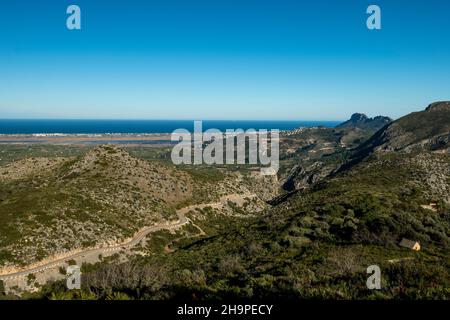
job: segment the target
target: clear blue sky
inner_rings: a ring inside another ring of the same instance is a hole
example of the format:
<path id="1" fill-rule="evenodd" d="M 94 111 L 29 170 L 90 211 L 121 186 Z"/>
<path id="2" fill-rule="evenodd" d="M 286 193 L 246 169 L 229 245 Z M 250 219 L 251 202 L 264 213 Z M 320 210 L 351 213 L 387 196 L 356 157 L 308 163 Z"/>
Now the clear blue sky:
<path id="1" fill-rule="evenodd" d="M 370 116 L 381 114 L 396 117 L 420 109 L 435 100 L 450 100 L 450 1 L 446 0 L 333 0 L 298 1 L 276 0 L 170 0 L 148 1 L 81 0 L 35 1 L 15 0 L 0 2 L 0 118 L 91 118 L 206 119 L 341 120 L 348 118 L 353 112 L 363 112 Z M 382 8 L 382 31 L 369 31 L 366 27 L 366 7 L 376 3 Z M 66 30 L 66 7 L 71 4 L 80 5 L 82 12 L 82 31 Z"/>

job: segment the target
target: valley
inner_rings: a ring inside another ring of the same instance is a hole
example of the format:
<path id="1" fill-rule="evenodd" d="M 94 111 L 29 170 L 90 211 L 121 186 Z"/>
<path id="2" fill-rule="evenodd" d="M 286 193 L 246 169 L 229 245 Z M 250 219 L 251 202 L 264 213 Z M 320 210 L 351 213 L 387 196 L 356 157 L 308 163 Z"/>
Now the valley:
<path id="1" fill-rule="evenodd" d="M 259 175 L 259 167 L 242 165 L 173 165 L 170 160 L 171 147 L 166 145 L 152 146 L 131 144 L 115 145 L 8 143 L 0 144 L 0 277 L 4 297 L 43 299 L 176 299 L 203 300 L 232 298 L 329 299 L 438 299 L 450 297 L 450 159 L 449 148 L 450 102 L 438 102 L 421 111 L 394 120 L 384 117 L 369 118 L 361 114 L 354 114 L 351 119 L 333 128 L 313 127 L 280 132 L 280 169 L 276 177 Z M 82 290 L 71 290 L 64 288 L 64 268 L 75 263 L 82 267 Z M 381 290 L 369 291 L 365 285 L 367 266 L 376 264 L 381 268 L 384 286 Z M 399 245 L 403 238 L 420 243 L 421 250 L 413 251 Z"/>

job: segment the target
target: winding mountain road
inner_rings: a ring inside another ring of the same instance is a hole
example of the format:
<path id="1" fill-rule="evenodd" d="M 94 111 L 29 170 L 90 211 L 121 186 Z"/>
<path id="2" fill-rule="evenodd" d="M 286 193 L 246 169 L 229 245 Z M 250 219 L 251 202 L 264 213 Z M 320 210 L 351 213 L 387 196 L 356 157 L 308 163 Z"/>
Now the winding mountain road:
<path id="1" fill-rule="evenodd" d="M 67 255 L 66 257 L 56 258 L 54 260 L 37 265 L 26 267 L 22 270 L 8 273 L 0 274 L 0 280 L 8 280 L 15 279 L 37 273 L 63 265 L 69 260 L 89 256 L 94 256 L 96 257 L 101 254 L 128 249 L 138 244 L 150 233 L 162 230 L 174 230 L 179 228 L 186 224 L 191 223 L 200 230 L 200 235 L 205 235 L 204 231 L 193 223 L 186 215 L 191 210 L 197 208 L 201 209 L 210 206 L 214 208 L 218 208 L 229 200 L 235 201 L 247 197 L 256 197 L 256 194 L 247 194 L 243 195 L 239 194 L 231 194 L 220 197 L 220 200 L 217 202 L 202 204 L 191 205 L 177 210 L 177 214 L 178 220 L 174 222 L 169 222 L 164 224 L 148 227 L 136 233 L 131 240 L 120 244 L 99 248 L 93 248 Z"/>
<path id="2" fill-rule="evenodd" d="M 41 265 L 29 268 L 25 268 L 21 271 L 0 275 L 0 280 L 8 280 L 26 276 L 47 270 L 62 265 L 67 261 L 73 259 L 87 256 L 88 255 L 99 255 L 103 253 L 122 250 L 130 248 L 136 245 L 150 233 L 162 230 L 172 230 L 177 229 L 190 222 L 190 220 L 183 214 L 182 210 L 177 211 L 178 221 L 174 222 L 171 222 L 146 228 L 136 233 L 130 241 L 107 247 L 89 249 L 66 256 L 62 258 L 58 258 L 50 262 L 45 263 Z"/>

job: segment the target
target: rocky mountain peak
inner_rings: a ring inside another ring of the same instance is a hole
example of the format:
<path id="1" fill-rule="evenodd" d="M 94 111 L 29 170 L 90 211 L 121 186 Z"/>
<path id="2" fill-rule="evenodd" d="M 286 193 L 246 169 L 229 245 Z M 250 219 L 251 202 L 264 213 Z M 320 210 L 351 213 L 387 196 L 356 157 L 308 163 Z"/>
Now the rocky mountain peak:
<path id="1" fill-rule="evenodd" d="M 368 118 L 365 114 L 359 113 L 355 113 L 351 116 L 350 121 L 354 122 L 358 122 L 367 120 Z"/>
<path id="2" fill-rule="evenodd" d="M 365 114 L 359 113 L 354 113 L 349 120 L 346 121 L 337 126 L 337 128 L 350 128 L 371 129 L 376 131 L 392 121 L 389 117 L 381 116 L 377 116 L 373 118 L 368 118 Z"/>
<path id="3" fill-rule="evenodd" d="M 429 105 L 426 109 L 426 111 L 450 111 L 450 101 L 442 101 L 440 102 L 436 102 Z"/>

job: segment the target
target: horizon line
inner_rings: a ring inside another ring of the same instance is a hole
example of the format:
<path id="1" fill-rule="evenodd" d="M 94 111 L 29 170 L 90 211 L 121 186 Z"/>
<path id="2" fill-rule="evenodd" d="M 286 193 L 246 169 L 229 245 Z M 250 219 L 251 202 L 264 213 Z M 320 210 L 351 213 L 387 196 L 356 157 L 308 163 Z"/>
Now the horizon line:
<path id="1" fill-rule="evenodd" d="M 348 120 L 307 120 L 275 119 L 156 119 L 146 118 L 142 119 L 136 118 L 0 118 L 0 121 L 11 120 L 27 121 L 31 120 L 60 121 L 231 121 L 229 122 L 236 121 L 258 121 L 263 122 L 268 121 L 291 122 L 343 122 Z"/>

